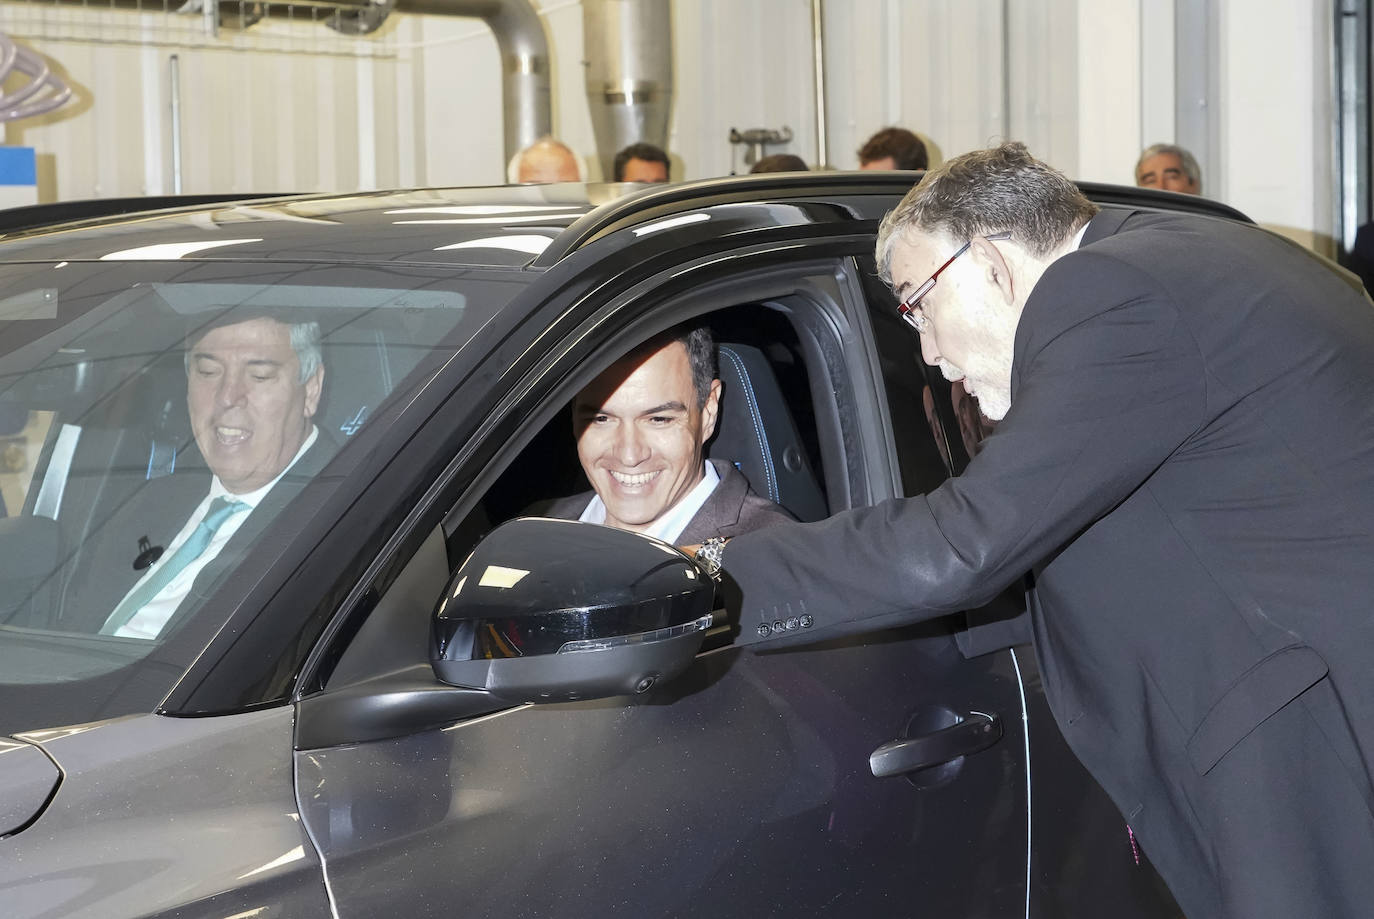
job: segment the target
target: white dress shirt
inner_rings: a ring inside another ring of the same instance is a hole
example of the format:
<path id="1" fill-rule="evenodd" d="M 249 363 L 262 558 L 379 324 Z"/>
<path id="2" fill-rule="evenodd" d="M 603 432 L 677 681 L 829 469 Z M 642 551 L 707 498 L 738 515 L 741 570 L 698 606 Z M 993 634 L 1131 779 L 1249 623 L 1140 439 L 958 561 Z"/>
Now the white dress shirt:
<path id="1" fill-rule="evenodd" d="M 238 495 L 229 494 L 218 477 L 213 475 L 209 493 L 190 515 L 184 527 L 167 547 L 160 558 L 128 592 L 126 597 L 161 568 L 190 537 L 205 516 L 212 501 L 224 496 L 245 504 L 246 508 L 239 510 L 221 524 L 204 552 L 184 568 L 120 628 L 114 632 L 115 636 L 155 639 L 190 590 L 195 579 L 207 564 L 213 560 L 260 502 L 285 474 L 296 464 L 317 438 L 317 429 L 312 426 L 312 431 L 291 461 L 271 482 L 250 493 Z"/>
<path id="2" fill-rule="evenodd" d="M 706 502 L 720 481 L 720 477 L 709 461 L 703 461 L 704 471 L 702 480 L 678 502 L 649 526 L 639 531 L 674 545 L 688 524 Z M 594 494 L 592 500 L 579 518 L 583 522 L 605 524 L 606 508 L 599 495 Z"/>

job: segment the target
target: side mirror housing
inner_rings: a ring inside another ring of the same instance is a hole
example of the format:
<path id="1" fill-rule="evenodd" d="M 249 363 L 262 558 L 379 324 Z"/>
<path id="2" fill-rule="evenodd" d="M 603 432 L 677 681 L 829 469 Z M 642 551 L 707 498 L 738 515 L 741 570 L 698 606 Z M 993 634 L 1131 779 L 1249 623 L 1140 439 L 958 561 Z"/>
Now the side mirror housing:
<path id="1" fill-rule="evenodd" d="M 670 545 L 638 534 L 604 526 L 543 518 L 518 518 L 493 529 L 453 575 L 432 617 L 431 663 L 438 680 L 454 686 L 483 691 L 510 703 L 565 701 L 641 693 L 688 668 L 710 626 L 714 583 L 694 561 Z"/>

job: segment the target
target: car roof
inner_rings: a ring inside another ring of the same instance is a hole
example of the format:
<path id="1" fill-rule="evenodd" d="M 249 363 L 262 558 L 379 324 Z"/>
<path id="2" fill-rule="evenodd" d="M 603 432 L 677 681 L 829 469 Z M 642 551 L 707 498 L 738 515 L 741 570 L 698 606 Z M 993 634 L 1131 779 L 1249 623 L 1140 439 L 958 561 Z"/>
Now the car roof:
<path id="1" fill-rule="evenodd" d="M 710 208 L 732 208 L 732 229 L 792 224 L 878 220 L 920 177 L 910 172 L 815 172 L 749 175 L 656 186 L 569 183 L 220 199 L 219 195 L 152 199 L 155 210 L 128 210 L 140 201 L 127 199 L 42 205 L 0 216 L 0 262 L 170 259 L 289 262 L 400 263 L 471 267 L 546 268 L 593 241 L 626 228 L 671 228 Z M 1247 221 L 1242 213 L 1204 197 L 1081 182 L 1089 197 L 1102 204 L 1199 213 Z"/>

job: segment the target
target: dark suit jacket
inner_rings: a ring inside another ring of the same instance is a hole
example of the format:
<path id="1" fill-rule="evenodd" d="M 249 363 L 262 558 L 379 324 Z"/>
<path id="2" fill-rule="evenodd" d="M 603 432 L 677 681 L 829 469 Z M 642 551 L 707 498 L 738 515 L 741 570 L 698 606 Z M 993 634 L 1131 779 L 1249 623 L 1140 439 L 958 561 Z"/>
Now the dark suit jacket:
<path id="1" fill-rule="evenodd" d="M 712 464 L 721 480 L 697 513 L 692 518 L 676 542 L 683 545 L 697 544 L 712 536 L 731 537 L 782 522 L 793 522 L 794 518 L 782 507 L 754 493 L 745 477 L 729 462 L 711 459 Z M 543 513 L 547 516 L 562 519 L 578 519 L 595 494 L 591 490 L 577 495 L 557 500 Z"/>
<path id="2" fill-rule="evenodd" d="M 72 576 L 63 608 L 62 628 L 77 631 L 97 632 L 115 606 L 146 572 L 133 568 L 140 537 L 146 536 L 152 546 L 167 547 L 187 522 L 189 516 L 210 491 L 211 474 L 195 454 L 175 474 L 150 480 L 131 496 L 88 541 L 77 561 L 78 571 Z M 233 568 L 269 524 L 324 466 L 337 450 L 336 445 L 320 430 L 315 443 L 266 495 L 219 552 L 198 574 L 190 590 L 161 632 L 165 635 L 175 622 L 201 603 Z"/>
<path id="3" fill-rule="evenodd" d="M 1374 903 L 1374 797 L 1369 776 L 1374 743 L 1374 311 L 1367 300 L 1302 249 L 1257 229 L 1195 217 L 1116 213 L 1095 217 L 1080 249 L 1054 262 L 1033 290 L 1015 333 L 1012 408 L 962 475 L 922 498 L 892 501 L 820 521 L 740 536 L 725 549 L 724 565 L 743 590 L 742 642 L 825 636 L 927 618 L 978 605 L 1031 570 L 1030 617 L 1045 690 L 1065 739 L 1117 803 L 1189 917 L 1364 916 Z"/>

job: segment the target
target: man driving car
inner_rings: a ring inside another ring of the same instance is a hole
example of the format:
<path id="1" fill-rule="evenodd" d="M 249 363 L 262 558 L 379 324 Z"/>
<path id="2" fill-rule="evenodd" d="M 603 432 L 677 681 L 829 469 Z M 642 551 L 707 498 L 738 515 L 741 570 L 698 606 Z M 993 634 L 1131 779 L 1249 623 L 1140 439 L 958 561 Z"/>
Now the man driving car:
<path id="1" fill-rule="evenodd" d="M 573 418 L 579 461 L 594 490 L 559 500 L 549 508 L 548 516 L 593 522 L 641 532 L 669 542 L 698 541 L 714 536 L 729 536 L 793 519 L 782 507 L 754 493 L 744 475 L 729 461 L 703 458 L 705 445 L 715 431 L 722 392 L 718 377 L 716 347 L 709 328 L 701 326 L 675 328 L 646 342 L 607 368 L 573 400 Z"/>

